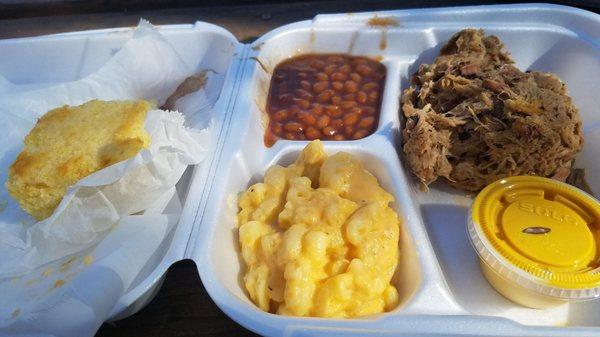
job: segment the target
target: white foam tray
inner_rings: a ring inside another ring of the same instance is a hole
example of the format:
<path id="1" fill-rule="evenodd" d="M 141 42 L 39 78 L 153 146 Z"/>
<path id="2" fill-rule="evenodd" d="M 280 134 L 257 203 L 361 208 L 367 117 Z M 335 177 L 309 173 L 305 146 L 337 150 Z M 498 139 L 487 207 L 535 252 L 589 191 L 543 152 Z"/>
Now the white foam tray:
<path id="1" fill-rule="evenodd" d="M 419 336 L 600 336 L 600 300 L 582 303 L 572 303 L 545 310 L 528 309 L 508 301 L 494 291 L 480 273 L 476 255 L 468 242 L 465 227 L 470 197 L 437 183 L 428 193 L 421 192 L 397 151 L 399 147 L 399 97 L 419 63 L 431 63 L 441 47 L 454 32 L 467 27 L 481 28 L 502 38 L 520 68 L 555 72 L 566 82 L 583 119 L 586 144 L 575 166 L 585 168 L 591 189 L 599 196 L 600 187 L 600 114 L 596 111 L 600 103 L 600 16 L 586 11 L 557 5 L 527 4 L 392 11 L 373 13 L 325 15 L 279 28 L 265 35 L 251 45 L 240 44 L 226 30 L 207 24 L 164 26 L 160 29 L 188 62 L 197 62 L 197 69 L 211 68 L 225 74 L 219 98 L 215 106 L 215 141 L 208 160 L 192 170 L 178 186 L 185 201 L 184 212 L 173 236 L 148 264 L 135 286 L 128 291 L 113 310 L 113 318 L 122 317 L 140 308 L 156 289 L 166 269 L 177 260 L 189 258 L 196 262 L 203 284 L 217 305 L 229 316 L 247 328 L 261 334 L 274 336 L 371 335 Z M 279 141 L 271 148 L 264 147 L 264 109 L 271 71 L 278 62 L 290 56 L 309 52 L 332 52 L 381 57 L 387 73 L 380 123 L 375 134 L 358 141 L 325 141 L 328 153 L 344 150 L 357 155 L 396 199 L 394 206 L 402 218 L 398 287 L 402 303 L 392 312 L 356 319 L 328 319 L 285 317 L 262 312 L 250 302 L 242 287 L 235 222 L 237 193 L 261 179 L 266 169 L 275 163 L 289 164 L 307 143 L 302 141 Z M 0 41 L 0 73 L 13 82 L 37 86 L 79 78 L 98 68 L 131 34 L 131 29 L 110 29 L 30 38 Z M 400 25 L 396 27 L 370 27 L 366 22 L 375 15 L 395 18 Z"/>

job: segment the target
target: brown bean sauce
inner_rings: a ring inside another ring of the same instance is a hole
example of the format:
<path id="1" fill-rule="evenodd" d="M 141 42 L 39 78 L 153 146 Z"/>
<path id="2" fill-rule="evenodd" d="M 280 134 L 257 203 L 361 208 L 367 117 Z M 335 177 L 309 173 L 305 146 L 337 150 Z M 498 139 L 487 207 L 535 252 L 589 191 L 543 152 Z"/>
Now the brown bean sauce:
<path id="1" fill-rule="evenodd" d="M 269 118 L 269 122 L 264 139 L 266 147 L 270 147 L 280 138 L 291 140 L 351 140 L 363 138 L 373 133 L 378 125 L 382 95 L 387 70 L 384 65 L 370 58 L 340 54 L 307 54 L 291 58 L 278 64 L 273 73 L 270 85 L 266 108 Z"/>

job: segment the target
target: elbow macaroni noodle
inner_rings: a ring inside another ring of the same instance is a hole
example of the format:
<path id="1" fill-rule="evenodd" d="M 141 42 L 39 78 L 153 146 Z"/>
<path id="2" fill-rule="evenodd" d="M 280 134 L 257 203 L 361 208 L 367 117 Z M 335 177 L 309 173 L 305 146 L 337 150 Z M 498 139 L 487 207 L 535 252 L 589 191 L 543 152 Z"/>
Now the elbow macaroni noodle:
<path id="1" fill-rule="evenodd" d="M 254 184 L 240 196 L 238 218 L 241 253 L 246 265 L 243 281 L 251 299 L 262 310 L 283 315 L 328 317 L 352 317 L 378 313 L 391 310 L 398 305 L 398 292 L 391 282 L 398 263 L 399 218 L 389 204 L 395 198 L 380 187 L 376 179 L 351 155 L 343 151 L 327 158 L 320 140 L 308 144 L 294 164 L 287 167 L 273 166 L 266 172 L 263 183 Z"/>

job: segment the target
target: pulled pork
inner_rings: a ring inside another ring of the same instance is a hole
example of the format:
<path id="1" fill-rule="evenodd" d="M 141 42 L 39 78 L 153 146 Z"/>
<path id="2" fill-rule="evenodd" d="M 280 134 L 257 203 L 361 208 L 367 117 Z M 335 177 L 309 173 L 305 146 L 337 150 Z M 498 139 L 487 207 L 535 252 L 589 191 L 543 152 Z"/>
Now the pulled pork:
<path id="1" fill-rule="evenodd" d="M 478 191 L 495 180 L 512 175 L 535 175 L 554 178 L 563 181 L 569 176 L 573 159 L 583 146 L 582 124 L 577 109 L 568 95 L 565 84 L 553 73 L 522 72 L 513 65 L 514 61 L 504 49 L 502 42 L 495 36 L 485 36 L 483 30 L 466 29 L 455 34 L 441 50 L 440 54 L 431 65 L 422 64 L 412 78 L 412 86 L 403 92 L 402 109 L 405 118 L 402 132 L 404 153 L 410 168 L 423 184 L 428 185 L 439 177 L 445 177 L 451 185 L 466 191 Z"/>

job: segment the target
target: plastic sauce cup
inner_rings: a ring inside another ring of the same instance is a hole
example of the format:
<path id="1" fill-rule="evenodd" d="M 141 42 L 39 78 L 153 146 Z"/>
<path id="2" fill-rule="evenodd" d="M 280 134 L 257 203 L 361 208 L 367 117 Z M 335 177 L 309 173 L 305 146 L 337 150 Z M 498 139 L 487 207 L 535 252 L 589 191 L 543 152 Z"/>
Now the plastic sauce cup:
<path id="1" fill-rule="evenodd" d="M 468 232 L 471 242 L 478 254 L 483 275 L 498 292 L 514 302 L 531 308 L 547 308 L 569 301 L 583 301 L 600 297 L 600 203 L 588 194 L 572 186 L 551 179 L 529 176 L 516 176 L 497 181 L 484 188 L 474 200 L 470 213 Z"/>

